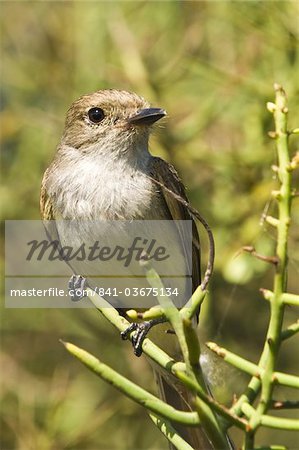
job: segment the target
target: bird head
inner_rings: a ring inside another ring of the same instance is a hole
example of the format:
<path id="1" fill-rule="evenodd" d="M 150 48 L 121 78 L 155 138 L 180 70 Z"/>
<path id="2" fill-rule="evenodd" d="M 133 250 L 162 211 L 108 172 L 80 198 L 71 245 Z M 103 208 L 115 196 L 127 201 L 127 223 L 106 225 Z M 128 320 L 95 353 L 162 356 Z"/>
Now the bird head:
<path id="1" fill-rule="evenodd" d="M 72 104 L 67 113 L 63 138 L 63 143 L 68 146 L 78 149 L 86 153 L 90 151 L 111 152 L 124 152 L 139 146 L 147 146 L 149 133 L 152 125 L 166 115 L 165 110 L 158 108 L 152 108 L 146 100 L 134 93 L 120 90 L 110 90 L 102 90 L 82 96 Z"/>

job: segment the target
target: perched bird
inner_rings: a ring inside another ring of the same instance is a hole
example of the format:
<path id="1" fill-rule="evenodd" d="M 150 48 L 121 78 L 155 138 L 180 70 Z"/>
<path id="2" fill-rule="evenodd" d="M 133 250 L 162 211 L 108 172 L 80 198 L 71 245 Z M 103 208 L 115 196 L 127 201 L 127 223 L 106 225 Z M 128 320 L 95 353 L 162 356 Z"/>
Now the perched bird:
<path id="1" fill-rule="evenodd" d="M 141 97 L 133 93 L 120 90 L 101 90 L 90 94 L 84 95 L 73 103 L 67 113 L 64 131 L 53 161 L 44 174 L 41 191 L 41 212 L 44 220 L 58 221 L 64 219 L 55 231 L 63 245 L 71 245 L 74 233 L 69 233 L 64 221 L 106 220 L 111 221 L 192 220 L 184 187 L 173 166 L 161 159 L 151 155 L 148 148 L 149 137 L 153 124 L 165 116 L 166 112 L 159 108 L 153 108 Z M 183 387 L 179 386 L 162 373 L 156 372 L 161 397 L 168 403 L 180 409 L 189 410 L 188 397 Z M 165 333 L 165 324 L 157 325 L 149 337 L 174 358 L 180 358 L 175 335 Z M 200 284 L 200 260 L 199 241 L 196 225 L 192 223 L 191 241 L 192 255 L 192 291 Z M 194 449 L 213 449 L 202 428 L 185 428 L 179 427 L 179 431 Z M 177 235 L 181 243 L 176 257 L 184 265 L 188 264 L 185 260 L 185 238 L 179 230 Z M 71 267 L 76 275 L 83 275 L 82 265 L 76 265 Z M 79 236 L 87 232 L 78 226 L 75 233 Z M 136 353 L 140 353 L 140 348 L 135 349 Z M 169 236 L 169 240 L 174 240 L 174 236 Z M 125 315 L 125 309 L 120 312 Z"/>

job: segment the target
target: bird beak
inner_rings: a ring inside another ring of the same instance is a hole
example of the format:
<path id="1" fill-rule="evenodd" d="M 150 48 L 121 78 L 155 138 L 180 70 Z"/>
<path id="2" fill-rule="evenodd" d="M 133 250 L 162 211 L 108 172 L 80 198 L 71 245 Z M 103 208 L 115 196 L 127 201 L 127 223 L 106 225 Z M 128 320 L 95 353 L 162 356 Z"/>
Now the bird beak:
<path id="1" fill-rule="evenodd" d="M 147 109 L 142 109 L 138 111 L 135 115 L 128 118 L 127 120 L 129 124 L 134 125 L 151 125 L 162 118 L 167 114 L 165 110 L 158 108 L 145 108 Z"/>

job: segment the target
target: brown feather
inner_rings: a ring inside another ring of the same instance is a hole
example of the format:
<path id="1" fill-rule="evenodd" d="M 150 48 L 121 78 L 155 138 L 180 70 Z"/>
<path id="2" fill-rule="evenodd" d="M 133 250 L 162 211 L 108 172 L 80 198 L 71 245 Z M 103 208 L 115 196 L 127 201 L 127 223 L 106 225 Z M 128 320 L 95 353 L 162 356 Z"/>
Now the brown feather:
<path id="1" fill-rule="evenodd" d="M 192 282 L 193 292 L 199 285 L 201 281 L 200 266 L 200 250 L 199 237 L 196 225 L 187 207 L 175 198 L 177 195 L 187 202 L 189 203 L 186 195 L 184 186 L 181 181 L 174 167 L 162 159 L 157 157 L 152 158 L 151 170 L 150 170 L 152 179 L 157 182 L 157 186 L 159 186 L 160 193 L 163 197 L 166 205 L 173 220 L 192 220 Z M 189 236 L 183 235 L 181 236 L 182 246 L 186 242 Z M 184 228 L 179 230 L 179 232 L 184 233 Z M 171 191 L 175 194 L 171 196 Z"/>

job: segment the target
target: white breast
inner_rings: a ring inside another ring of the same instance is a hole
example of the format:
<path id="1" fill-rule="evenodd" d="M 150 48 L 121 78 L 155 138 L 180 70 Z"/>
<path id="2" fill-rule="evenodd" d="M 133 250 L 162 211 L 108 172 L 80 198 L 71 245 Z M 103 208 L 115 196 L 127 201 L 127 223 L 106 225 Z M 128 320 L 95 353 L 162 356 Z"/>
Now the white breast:
<path id="1" fill-rule="evenodd" d="M 54 174 L 48 179 L 47 186 L 48 193 L 53 199 L 57 211 L 64 219 L 103 219 L 107 220 L 120 219 L 129 220 L 148 217 L 155 193 L 155 188 L 144 172 L 144 168 L 127 164 L 121 159 L 108 160 L 107 158 L 94 158 L 84 155 L 80 159 L 66 165 L 56 166 Z"/>

